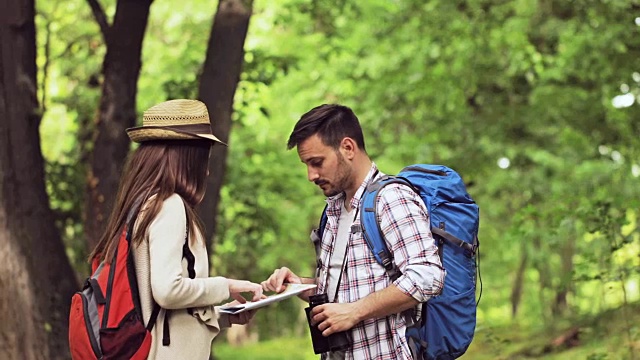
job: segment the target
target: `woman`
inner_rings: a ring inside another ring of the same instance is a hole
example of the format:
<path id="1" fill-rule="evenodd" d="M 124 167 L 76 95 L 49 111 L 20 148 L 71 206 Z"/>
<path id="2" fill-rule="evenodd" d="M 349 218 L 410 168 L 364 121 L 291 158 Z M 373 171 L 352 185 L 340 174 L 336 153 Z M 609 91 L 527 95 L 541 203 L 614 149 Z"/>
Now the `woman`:
<path id="1" fill-rule="evenodd" d="M 224 144 L 212 134 L 207 109 L 203 103 L 193 100 L 172 100 L 156 105 L 143 113 L 143 126 L 126 130 L 129 137 L 140 145 L 132 154 L 124 170 L 116 201 L 105 232 L 90 258 L 99 260 L 112 258 L 124 227 L 134 222 L 131 245 L 134 250 L 136 276 L 144 324 L 148 323 L 156 302 L 161 309 L 151 333 L 152 337 L 149 359 L 209 359 L 212 340 L 223 327 L 247 322 L 253 314 L 228 315 L 217 312 L 215 305 L 231 297 L 244 302 L 241 292 L 252 292 L 254 301 L 262 297 L 262 287 L 248 281 L 209 276 L 208 254 L 203 236 L 204 231 L 194 208 L 201 202 L 205 194 L 210 149 L 215 144 Z"/>

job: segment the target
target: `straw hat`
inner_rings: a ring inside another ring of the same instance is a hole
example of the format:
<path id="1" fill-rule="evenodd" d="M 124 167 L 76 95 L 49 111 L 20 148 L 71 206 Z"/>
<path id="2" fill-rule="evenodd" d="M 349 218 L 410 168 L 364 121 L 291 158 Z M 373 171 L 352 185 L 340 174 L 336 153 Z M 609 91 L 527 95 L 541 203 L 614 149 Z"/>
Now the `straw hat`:
<path id="1" fill-rule="evenodd" d="M 197 100 L 177 99 L 160 103 L 150 108 L 143 113 L 143 126 L 130 128 L 126 130 L 128 135 L 133 142 L 141 142 L 153 140 L 174 140 L 197 139 L 207 139 L 219 144 L 227 145 L 212 134 L 210 121 L 207 109 L 204 103 Z"/>

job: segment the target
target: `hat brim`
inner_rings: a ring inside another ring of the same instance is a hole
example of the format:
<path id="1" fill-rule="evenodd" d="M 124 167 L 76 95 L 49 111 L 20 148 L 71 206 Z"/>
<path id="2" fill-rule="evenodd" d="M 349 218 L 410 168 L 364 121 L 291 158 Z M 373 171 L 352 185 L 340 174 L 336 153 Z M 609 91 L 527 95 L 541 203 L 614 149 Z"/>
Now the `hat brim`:
<path id="1" fill-rule="evenodd" d="M 218 143 L 226 146 L 228 145 L 217 138 L 217 137 L 211 134 L 202 134 L 186 132 L 177 132 L 172 130 L 160 128 L 151 128 L 142 126 L 128 129 L 126 131 L 131 140 L 138 143 L 146 141 L 161 140 L 192 140 L 203 139 L 212 141 L 214 143 Z"/>

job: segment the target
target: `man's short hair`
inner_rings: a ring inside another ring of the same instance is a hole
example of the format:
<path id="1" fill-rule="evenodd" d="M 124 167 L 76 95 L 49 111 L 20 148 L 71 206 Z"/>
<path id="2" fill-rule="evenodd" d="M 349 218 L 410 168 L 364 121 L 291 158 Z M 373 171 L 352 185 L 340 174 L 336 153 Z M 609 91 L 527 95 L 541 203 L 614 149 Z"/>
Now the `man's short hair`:
<path id="1" fill-rule="evenodd" d="M 346 137 L 352 138 L 361 150 L 366 152 L 363 133 L 358 119 L 355 114 L 349 107 L 337 104 L 323 104 L 312 109 L 303 115 L 296 124 L 288 140 L 287 149 L 292 149 L 307 139 L 317 134 L 325 145 L 329 146 L 337 150 L 342 140 Z"/>

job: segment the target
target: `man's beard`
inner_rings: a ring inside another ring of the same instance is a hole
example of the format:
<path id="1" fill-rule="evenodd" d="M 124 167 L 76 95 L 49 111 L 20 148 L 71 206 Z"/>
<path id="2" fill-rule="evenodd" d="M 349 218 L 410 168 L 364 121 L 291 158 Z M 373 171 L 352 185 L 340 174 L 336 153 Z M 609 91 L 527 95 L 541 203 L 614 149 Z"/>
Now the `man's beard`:
<path id="1" fill-rule="evenodd" d="M 325 196 L 330 197 L 337 195 L 343 192 L 352 185 L 353 179 L 351 178 L 352 170 L 348 165 L 343 156 L 339 152 L 337 153 L 338 159 L 338 167 L 335 178 L 336 180 L 335 186 L 331 188 L 324 192 Z"/>

